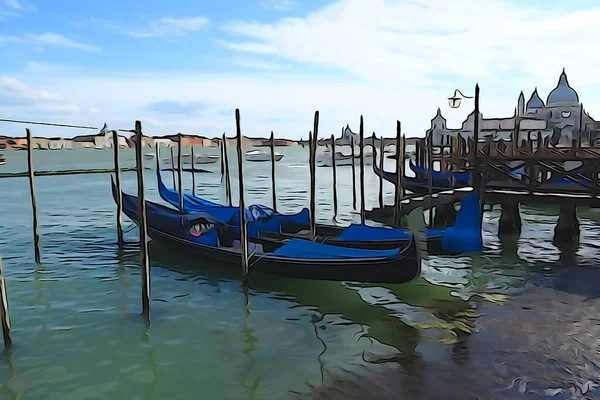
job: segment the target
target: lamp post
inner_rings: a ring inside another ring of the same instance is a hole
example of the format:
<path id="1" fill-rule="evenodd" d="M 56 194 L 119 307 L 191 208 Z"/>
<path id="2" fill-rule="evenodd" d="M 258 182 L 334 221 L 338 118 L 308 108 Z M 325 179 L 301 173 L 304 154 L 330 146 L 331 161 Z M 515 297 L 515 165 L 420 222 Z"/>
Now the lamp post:
<path id="1" fill-rule="evenodd" d="M 479 132 L 479 86 L 477 83 L 475 88 L 474 103 L 474 147 L 472 150 L 474 156 L 473 159 L 473 167 L 472 180 L 473 188 L 479 199 L 479 209 L 480 216 L 478 221 L 479 225 L 479 230 L 480 240 L 482 240 L 481 236 L 483 212 L 481 198 L 481 177 L 480 173 L 478 152 Z M 453 97 L 448 98 L 448 101 L 451 108 L 458 108 L 461 103 L 461 98 L 457 96 L 460 94 L 464 98 L 473 98 L 462 94 L 457 88 L 454 93 Z"/>
<path id="2" fill-rule="evenodd" d="M 474 103 L 474 148 L 472 149 L 473 155 L 473 168 L 474 172 L 472 176 L 474 189 L 479 193 L 480 185 L 480 179 L 479 162 L 478 153 L 479 131 L 479 86 L 477 83 L 475 88 Z M 458 108 L 461 104 L 462 99 L 466 98 L 470 99 L 474 96 L 467 96 L 457 89 L 454 92 L 453 96 L 448 98 L 448 103 L 451 108 Z"/>

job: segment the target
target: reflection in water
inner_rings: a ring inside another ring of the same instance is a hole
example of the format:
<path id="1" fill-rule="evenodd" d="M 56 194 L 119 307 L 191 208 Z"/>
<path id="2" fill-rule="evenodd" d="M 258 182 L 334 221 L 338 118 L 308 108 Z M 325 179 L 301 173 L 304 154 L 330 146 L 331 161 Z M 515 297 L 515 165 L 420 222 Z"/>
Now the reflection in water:
<path id="1" fill-rule="evenodd" d="M 15 400 L 19 398 L 19 394 L 12 386 L 12 381 L 15 376 L 15 371 L 12 359 L 13 349 L 5 349 L 2 353 L 0 357 L 0 369 L 2 378 L 0 386 L 0 391 L 1 397 L 10 400 Z"/>
<path id="2" fill-rule="evenodd" d="M 522 206 L 523 228 L 519 238 L 497 238 L 497 208 L 484 215 L 484 251 L 481 255 L 456 257 L 426 257 L 421 278 L 403 286 L 309 281 L 254 274 L 240 296 L 240 267 L 207 263 L 204 259 L 185 258 L 150 241 L 152 268 L 152 326 L 146 327 L 139 315 L 140 299 L 139 247 L 128 243 L 121 251 L 115 244 L 114 204 L 107 175 L 40 178 L 37 182 L 44 266 L 32 263 L 30 213 L 26 179 L 5 180 L 0 195 L 4 213 L 15 217 L 1 220 L 0 247 L 4 256 L 15 344 L 9 359 L 0 355 L 0 398 L 198 398 L 238 398 L 283 399 L 307 391 L 307 383 L 314 386 L 310 398 L 473 398 L 520 398 L 556 391 L 562 396 L 580 393 L 590 396 L 597 383 L 597 323 L 600 271 L 595 267 L 600 260 L 600 213 L 581 211 L 581 242 L 573 256 L 551 244 L 557 211 Z M 278 204 L 282 212 L 296 212 L 308 204 L 308 171 L 291 166 L 306 164 L 307 151 L 285 147 L 285 157 L 278 164 Z M 35 159 L 45 169 L 111 167 L 112 151 L 76 151 L 68 152 L 40 152 Z M 262 163 L 247 163 L 248 203 L 270 203 L 270 181 Z M 349 167 L 338 170 L 339 221 L 346 224 L 359 221 L 352 209 L 351 174 Z M 317 172 L 318 222 L 331 223 L 334 214 L 330 202 L 331 174 L 324 169 Z M 220 203 L 223 193 L 218 164 L 206 166 L 214 172 L 197 176 L 197 194 Z M 378 182 L 368 169 L 366 178 L 367 210 L 378 204 Z M 7 172 L 26 169 L 23 152 L 10 152 Z M 159 201 L 153 170 L 146 179 L 148 200 Z M 136 193 L 135 173 L 123 173 L 124 191 Z M 136 227 L 125 218 L 126 241 L 137 241 Z M 122 151 L 122 166 L 133 167 L 133 151 Z M 395 188 L 385 182 L 384 197 L 391 204 Z M 184 175 L 184 187 L 190 189 L 190 175 Z M 328 388 L 338 397 L 321 397 Z M 236 197 L 236 179 L 232 179 L 232 193 Z"/>
<path id="3" fill-rule="evenodd" d="M 256 363 L 256 361 L 252 354 L 256 349 L 256 344 L 258 340 L 254 335 L 253 329 L 249 328 L 248 323 L 251 314 L 250 307 L 250 300 L 247 286 L 241 286 L 244 297 L 244 315 L 243 319 L 241 340 L 246 346 L 242 351 L 250 361 L 250 366 L 249 366 L 242 382 L 242 386 L 250 390 L 250 398 L 253 399 L 256 393 L 260 380 L 259 376 L 256 377 L 253 383 L 249 384 L 247 381 Z"/>
<path id="4" fill-rule="evenodd" d="M 155 353 L 154 347 L 151 342 L 150 331 L 151 325 L 149 321 L 144 321 L 144 329 L 140 338 L 140 342 L 146 347 L 148 348 L 148 359 L 152 374 L 152 379 L 150 383 L 150 387 L 148 389 L 144 394 L 144 399 L 149 399 L 153 398 L 154 391 L 158 381 L 158 375 L 159 377 L 158 368 L 155 360 L 154 351 Z"/>

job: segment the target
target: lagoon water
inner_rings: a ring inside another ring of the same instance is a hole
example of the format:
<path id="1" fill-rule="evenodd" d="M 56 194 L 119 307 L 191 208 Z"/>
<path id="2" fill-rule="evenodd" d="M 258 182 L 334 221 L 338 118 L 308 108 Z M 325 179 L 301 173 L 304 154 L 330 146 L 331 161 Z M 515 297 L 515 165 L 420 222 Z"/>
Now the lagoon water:
<path id="1" fill-rule="evenodd" d="M 1 179 L 0 255 L 4 265 L 14 345 L 10 352 L 0 353 L 0 399 L 284 399 L 297 397 L 342 398 L 520 398 L 591 396 L 600 380 L 596 341 L 598 305 L 599 216 L 595 211 L 580 210 L 581 244 L 574 254 L 563 253 L 551 243 L 557 208 L 522 207 L 523 229 L 519 238 L 501 241 L 496 237 L 498 209 L 484 214 L 484 253 L 458 257 L 427 257 L 420 278 L 403 286 L 309 281 L 253 274 L 246 290 L 240 284 L 240 265 L 214 265 L 203 259 L 184 257 L 150 241 L 152 286 L 151 323 L 148 327 L 141 317 L 141 285 L 138 247 L 132 243 L 120 251 L 116 244 L 115 210 L 108 174 L 36 177 L 41 240 L 42 265 L 34 264 L 29 189 L 27 178 Z M 277 196 L 279 211 L 295 212 L 309 204 L 308 150 L 296 146 L 278 149 L 285 157 L 277 163 Z M 36 151 L 34 163 L 38 170 L 112 167 L 112 150 Z M 247 203 L 271 204 L 270 163 L 245 163 Z M 332 223 L 331 168 L 317 168 L 317 203 L 319 223 Z M 224 202 L 219 163 L 199 166 L 213 172 L 196 175 L 197 194 L 210 200 Z M 360 220 L 352 208 L 351 168 L 341 166 L 338 175 L 341 224 Z M 25 171 L 26 151 L 5 151 L 7 162 L 0 172 Z M 366 173 L 367 210 L 378 205 L 378 180 L 368 167 Z M 146 175 L 147 200 L 159 201 L 154 169 L 148 169 Z M 135 172 L 122 173 L 124 192 L 136 194 Z M 133 149 L 121 150 L 122 167 L 134 167 Z M 136 242 L 137 230 L 125 216 L 126 240 Z M 392 204 L 393 185 L 385 183 L 386 203 Z M 232 166 L 233 197 L 237 198 L 236 166 Z M 191 191 L 191 176 L 184 175 L 185 190 Z M 166 183 L 172 185 L 171 172 L 162 172 Z M 204 149 L 200 152 L 219 154 L 217 149 Z M 148 167 L 154 167 L 154 160 L 144 160 Z"/>

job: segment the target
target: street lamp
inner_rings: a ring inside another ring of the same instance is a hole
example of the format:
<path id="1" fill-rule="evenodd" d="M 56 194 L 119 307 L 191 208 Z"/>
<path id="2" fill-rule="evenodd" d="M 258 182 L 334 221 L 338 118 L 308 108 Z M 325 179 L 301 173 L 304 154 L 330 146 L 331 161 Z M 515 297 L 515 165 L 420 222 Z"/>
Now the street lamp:
<path id="1" fill-rule="evenodd" d="M 479 85 L 476 83 L 474 99 L 474 135 L 473 139 L 474 145 L 472 150 L 473 154 L 473 167 L 472 180 L 474 191 L 480 196 L 480 208 L 481 206 L 481 177 L 480 173 L 478 152 L 479 134 Z M 456 89 L 453 96 L 448 99 L 449 106 L 452 108 L 457 108 L 460 106 L 462 98 L 472 98 L 474 97 L 465 96 L 460 90 Z M 481 233 L 481 217 L 479 223 L 479 230 Z M 458 97 L 459 93 L 462 97 Z"/>
<path id="2" fill-rule="evenodd" d="M 462 98 L 467 98 L 469 99 L 474 97 L 470 96 L 467 96 L 463 94 L 460 90 L 456 89 L 454 92 L 453 96 L 448 98 L 448 102 L 450 107 L 453 108 L 458 108 L 461 104 Z M 459 93 L 463 97 L 457 97 Z"/>

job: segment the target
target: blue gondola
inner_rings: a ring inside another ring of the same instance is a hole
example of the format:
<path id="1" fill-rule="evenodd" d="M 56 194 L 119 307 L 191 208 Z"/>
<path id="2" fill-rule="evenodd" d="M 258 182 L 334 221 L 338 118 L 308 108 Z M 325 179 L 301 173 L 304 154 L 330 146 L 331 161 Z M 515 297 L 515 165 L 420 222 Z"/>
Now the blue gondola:
<path id="1" fill-rule="evenodd" d="M 344 247 L 367 249 L 389 249 L 403 246 L 407 241 L 412 240 L 412 234 L 405 229 L 399 229 L 384 227 L 376 227 L 359 224 L 353 224 L 348 227 L 317 225 L 315 241 Z M 303 231 L 309 230 L 310 220 L 309 210 L 305 208 L 298 214 L 281 214 L 264 205 L 250 205 L 246 220 L 256 222 L 258 236 L 253 239 L 260 242 L 268 249 L 278 246 L 279 241 L 300 238 L 307 239 Z M 480 216 L 474 193 L 470 199 L 465 199 L 454 226 L 441 229 L 430 229 L 425 232 L 425 236 L 429 252 L 435 254 L 453 254 L 466 251 L 464 245 L 457 246 L 458 242 L 451 240 L 450 235 L 463 238 L 467 235 L 477 236 L 479 226 L 471 222 Z M 191 212 L 207 212 L 214 216 L 223 223 L 232 225 L 239 226 L 239 208 L 225 206 L 188 194 L 184 194 L 184 211 Z M 179 207 L 179 193 L 166 187 L 163 182 L 161 176 L 157 174 L 159 193 L 162 199 L 175 207 Z M 480 240 L 474 245 L 472 239 L 466 248 L 480 250 Z M 234 209 L 237 216 L 229 217 Z"/>
<path id="2" fill-rule="evenodd" d="M 380 283 L 405 283 L 419 276 L 421 267 L 413 237 L 401 248 L 381 250 L 352 249 L 298 239 L 286 241 L 273 251 L 265 251 L 262 245 L 253 242 L 249 243 L 249 261 L 250 269 L 282 276 L 310 279 Z M 230 226 L 222 223 L 211 214 L 201 212 L 190 214 L 151 202 L 146 201 L 148 235 L 153 239 L 161 241 L 175 248 L 198 256 L 200 260 L 210 259 L 228 264 L 239 265 L 241 260 L 240 244 Z M 139 202 L 137 197 L 121 193 L 123 212 L 138 225 L 139 223 Z M 257 236 L 256 223 L 250 222 L 248 226 L 249 236 Z M 113 195 L 116 199 L 118 191 L 112 181 Z"/>

